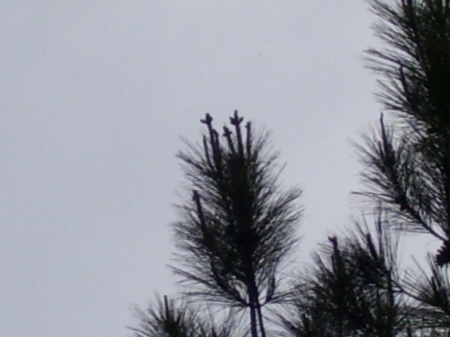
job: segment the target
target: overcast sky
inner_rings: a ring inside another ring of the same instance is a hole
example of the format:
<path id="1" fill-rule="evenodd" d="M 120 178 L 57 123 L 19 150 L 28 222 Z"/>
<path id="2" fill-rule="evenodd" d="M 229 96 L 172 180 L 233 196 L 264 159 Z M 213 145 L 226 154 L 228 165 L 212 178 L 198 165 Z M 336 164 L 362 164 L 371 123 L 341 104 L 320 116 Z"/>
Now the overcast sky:
<path id="1" fill-rule="evenodd" d="M 303 235 L 302 256 L 308 257 L 316 242 L 335 227 L 344 225 L 355 208 L 349 192 L 358 188 L 358 164 L 350 144 L 368 124 L 376 120 L 380 109 L 374 98 L 375 78 L 364 67 L 363 50 L 374 44 L 370 26 L 374 19 L 362 0 L 220 0 L 78 0 L 2 1 L 0 18 L 0 336 L 43 337 L 120 337 L 132 335 L 124 326 L 135 324 L 130 308 L 134 305 L 145 306 L 155 292 L 174 293 L 173 279 L 167 266 L 173 251 L 170 223 L 176 219 L 174 208 L 183 177 L 175 155 L 183 146 L 181 136 L 193 141 L 199 140 L 202 129 L 199 121 L 208 111 L 219 128 L 236 109 L 257 127 L 271 130 L 273 146 L 281 151 L 281 162 L 288 163 L 282 179 L 285 185 L 299 185 L 305 190 L 301 201 L 305 209 L 301 231 Z"/>

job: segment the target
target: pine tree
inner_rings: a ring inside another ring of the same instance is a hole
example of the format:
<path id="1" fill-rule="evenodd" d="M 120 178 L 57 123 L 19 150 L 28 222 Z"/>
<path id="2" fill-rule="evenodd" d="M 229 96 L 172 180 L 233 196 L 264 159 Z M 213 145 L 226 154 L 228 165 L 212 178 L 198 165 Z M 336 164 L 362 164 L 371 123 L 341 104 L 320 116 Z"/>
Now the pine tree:
<path id="1" fill-rule="evenodd" d="M 162 301 L 157 295 L 155 303 L 152 303 L 145 311 L 136 307 L 135 312 L 139 320 L 138 326 L 129 328 L 135 332 L 135 337 L 229 337 L 236 336 L 238 329 L 235 319 L 230 313 L 223 321 L 219 323 L 208 310 L 199 310 L 198 306 L 195 308 L 187 303 L 185 299 L 170 299 L 165 295 Z"/>
<path id="2" fill-rule="evenodd" d="M 450 285 L 447 267 L 450 263 L 450 2 L 445 0 L 370 0 L 371 8 L 381 21 L 375 26 L 377 34 L 386 44 L 385 48 L 372 49 L 368 51 L 369 67 L 381 76 L 379 81 L 381 88 L 378 97 L 386 112 L 380 116 L 379 128 L 371 134 L 365 136 L 365 144 L 357 146 L 364 166 L 363 176 L 368 188 L 362 194 L 383 205 L 390 218 L 386 223 L 405 232 L 427 233 L 442 242 L 442 246 L 430 261 L 429 266 L 430 272 L 418 264 L 415 271 L 410 271 L 407 278 L 397 282 L 398 291 L 411 300 L 408 336 L 442 336 L 450 334 Z"/>
<path id="3" fill-rule="evenodd" d="M 280 189 L 275 165 L 278 155 L 268 148 L 267 134 L 256 137 L 250 122 L 243 127 L 243 119 L 236 111 L 230 119 L 231 128 L 224 126 L 222 135 L 213 127 L 212 118 L 208 113 L 202 121 L 207 129 L 200 147 L 188 143 L 188 150 L 179 153 L 192 196 L 179 206 L 180 220 L 174 223 L 175 234 L 179 265 L 173 268 L 187 288 L 185 295 L 198 300 L 248 310 L 252 337 L 266 336 L 266 332 L 263 307 L 269 304 L 281 302 L 287 297 L 288 293 L 282 286 L 282 270 L 287 258 L 297 241 L 297 230 L 300 211 L 297 202 L 301 192 L 298 188 L 284 192 Z"/>
<path id="4" fill-rule="evenodd" d="M 385 207 L 396 220 L 397 227 L 405 231 L 425 232 L 442 241 L 442 247 L 436 255 L 436 261 L 440 266 L 450 263 L 450 2 L 445 0 L 401 0 L 389 2 L 380 0 L 370 0 L 372 11 L 381 19 L 376 28 L 377 35 L 386 43 L 387 47 L 369 50 L 369 66 L 381 76 L 381 91 L 378 97 L 391 117 L 388 124 L 382 114 L 378 132 L 366 137 L 366 144 L 359 148 L 365 168 L 364 176 L 369 188 L 364 194 L 382 202 Z"/>
<path id="5" fill-rule="evenodd" d="M 400 282 L 397 239 L 391 235 L 384 226 L 385 220 L 380 212 L 373 229 L 364 222 L 355 222 L 352 230 L 345 235 L 330 236 L 315 255 L 310 267 L 299 276 L 295 291 L 296 295 L 286 314 L 278 316 L 281 324 L 291 337 L 338 337 L 361 336 L 394 337 L 405 335 L 415 317 L 410 298 L 399 289 Z"/>

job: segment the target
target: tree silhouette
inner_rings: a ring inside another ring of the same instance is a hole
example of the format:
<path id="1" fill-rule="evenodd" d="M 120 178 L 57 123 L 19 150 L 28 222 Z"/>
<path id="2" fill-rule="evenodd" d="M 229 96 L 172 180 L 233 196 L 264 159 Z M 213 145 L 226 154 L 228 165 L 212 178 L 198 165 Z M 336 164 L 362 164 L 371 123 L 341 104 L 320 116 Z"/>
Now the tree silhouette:
<path id="1" fill-rule="evenodd" d="M 278 316 L 284 329 L 293 337 L 337 337 L 360 336 L 394 337 L 406 332 L 414 317 L 410 299 L 399 289 L 400 279 L 398 274 L 399 268 L 397 257 L 398 251 L 397 240 L 391 236 L 384 227 L 384 221 L 380 213 L 373 230 L 367 224 L 356 222 L 353 230 L 343 237 L 330 236 L 320 251 L 316 253 L 310 268 L 300 275 L 295 290 L 295 296 L 291 307 L 287 309 L 287 314 Z"/>
<path id="2" fill-rule="evenodd" d="M 380 81 L 381 91 L 378 96 L 387 112 L 393 112 L 389 123 L 381 116 L 379 130 L 366 137 L 365 144 L 359 147 L 362 161 L 365 165 L 364 177 L 370 189 L 362 193 L 381 202 L 395 219 L 394 223 L 402 230 L 416 232 L 427 232 L 444 243 L 436 255 L 436 262 L 441 266 L 450 262 L 450 33 L 450 2 L 441 0 L 402 0 L 390 2 L 378 0 L 371 0 L 371 9 L 381 19 L 376 28 L 377 35 L 387 44 L 386 48 L 372 49 L 368 51 L 369 66 L 383 77 Z"/>
<path id="3" fill-rule="evenodd" d="M 138 327 L 130 328 L 136 333 L 136 337 L 228 337 L 235 336 L 237 331 L 235 321 L 230 314 L 222 324 L 217 324 L 211 314 L 206 310 L 200 310 L 197 305 L 195 309 L 185 301 L 181 300 L 174 300 L 164 296 L 163 300 L 157 296 L 156 300 L 156 304 L 150 306 L 144 311 L 140 309 L 135 310 L 140 322 Z"/>
<path id="4" fill-rule="evenodd" d="M 447 268 L 440 268 L 435 260 L 430 255 L 428 256 L 430 273 L 417 263 L 415 270 L 410 272 L 404 280 L 403 291 L 416 302 L 416 326 L 419 326 L 429 331 L 434 331 L 440 336 L 448 336 L 450 333 L 450 280 Z"/>
<path id="5" fill-rule="evenodd" d="M 207 132 L 203 137 L 202 145 L 196 146 L 188 143 L 188 150 L 178 154 L 193 196 L 179 206 L 180 220 L 174 224 L 176 243 L 178 250 L 177 259 L 180 265 L 172 268 L 187 287 L 186 295 L 210 302 L 248 310 L 249 314 L 251 337 L 266 336 L 262 309 L 265 305 L 282 301 L 288 294 L 281 286 L 282 277 L 280 273 L 288 255 L 297 241 L 297 229 L 300 212 L 297 202 L 301 192 L 298 188 L 282 192 L 279 186 L 275 163 L 278 155 L 268 149 L 267 134 L 255 137 L 251 122 L 242 127 L 243 118 L 236 111 L 230 119 L 231 129 L 225 126 L 221 137 L 212 124 L 212 117 L 208 114 L 201 122 L 207 127 Z"/>

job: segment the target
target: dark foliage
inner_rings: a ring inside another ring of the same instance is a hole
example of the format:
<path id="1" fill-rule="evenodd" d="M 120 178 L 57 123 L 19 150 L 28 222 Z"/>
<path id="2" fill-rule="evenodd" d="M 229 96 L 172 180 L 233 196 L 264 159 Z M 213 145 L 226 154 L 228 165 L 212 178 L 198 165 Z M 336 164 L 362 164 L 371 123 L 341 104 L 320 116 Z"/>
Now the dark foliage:
<path id="1" fill-rule="evenodd" d="M 446 332 L 450 333 L 450 281 L 447 267 L 441 268 L 436 263 L 433 258 L 429 257 L 429 261 L 430 271 L 428 272 L 416 262 L 416 269 L 410 272 L 404 283 L 404 292 L 408 294 L 416 303 L 417 311 L 417 321 L 421 327 L 431 330 L 439 330 L 442 336 Z"/>
<path id="2" fill-rule="evenodd" d="M 328 242 L 324 244 L 321 252 L 315 255 L 314 263 L 307 273 L 300 277 L 300 281 L 296 287 L 296 297 L 293 303 L 294 310 L 290 309 L 290 315 L 279 315 L 282 327 L 289 332 L 288 336 L 303 337 L 340 337 L 353 336 L 394 337 L 406 332 L 412 318 L 412 310 L 405 295 L 401 293 L 397 285 L 399 282 L 397 256 L 397 244 L 383 228 L 381 218 L 377 221 L 375 233 L 369 230 L 367 226 L 356 224 L 356 231 L 349 233 L 346 237 L 339 239 L 335 236 L 329 237 Z"/>
<path id="3" fill-rule="evenodd" d="M 376 29 L 378 35 L 388 46 L 384 49 L 373 49 L 368 51 L 370 67 L 382 76 L 380 83 L 382 89 L 379 96 L 386 110 L 392 112 L 394 117 L 388 125 L 381 117 L 379 132 L 366 137 L 366 143 L 359 147 L 362 161 L 366 167 L 363 176 L 370 187 L 364 194 L 383 202 L 388 211 L 398 220 L 393 222 L 403 230 L 417 232 L 426 232 L 443 241 L 443 246 L 436 257 L 440 266 L 449 262 L 450 218 L 450 2 L 441 0 L 406 0 L 389 2 L 378 0 L 371 0 L 371 5 L 374 12 L 381 20 Z"/>
<path id="4" fill-rule="evenodd" d="M 207 126 L 207 132 L 200 147 L 188 144 L 188 151 L 179 154 L 193 196 L 179 207 L 181 220 L 175 223 L 176 244 L 179 250 L 177 258 L 181 266 L 173 269 L 188 287 L 187 294 L 213 303 L 221 303 L 236 307 L 249 309 L 253 337 L 257 335 L 257 330 L 264 336 L 263 316 L 261 309 L 266 304 L 282 301 L 286 294 L 280 287 L 282 267 L 297 241 L 297 229 L 300 212 L 296 203 L 301 192 L 297 188 L 282 193 L 278 185 L 278 174 L 274 171 L 277 154 L 267 150 L 267 134 L 256 138 L 249 122 L 242 128 L 243 118 L 236 112 L 230 119 L 231 129 L 224 127 L 222 137 L 212 125 L 212 118 L 208 113 L 202 122 Z"/>
<path id="5" fill-rule="evenodd" d="M 199 306 L 193 307 L 182 301 L 169 300 L 165 295 L 164 299 L 156 298 L 156 305 L 152 305 L 145 311 L 136 308 L 136 313 L 139 317 L 140 323 L 138 327 L 130 329 L 136 333 L 135 337 L 230 337 L 236 335 L 235 322 L 232 315 L 228 315 L 226 319 L 220 324 L 216 324 L 212 315 L 208 314 L 207 310 L 199 310 Z"/>

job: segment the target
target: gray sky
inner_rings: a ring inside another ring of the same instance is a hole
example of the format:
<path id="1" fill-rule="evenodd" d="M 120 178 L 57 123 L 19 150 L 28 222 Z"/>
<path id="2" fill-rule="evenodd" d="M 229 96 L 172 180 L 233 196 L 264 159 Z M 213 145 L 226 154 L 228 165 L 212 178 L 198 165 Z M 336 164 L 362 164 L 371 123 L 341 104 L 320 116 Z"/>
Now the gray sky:
<path id="1" fill-rule="evenodd" d="M 286 185 L 300 185 L 304 190 L 302 201 L 305 208 L 301 231 L 304 238 L 302 256 L 308 256 L 317 241 L 328 231 L 345 224 L 354 206 L 348 193 L 358 187 L 358 167 L 349 139 L 357 139 L 364 126 L 377 119 L 379 108 L 372 94 L 375 88 L 375 79 L 363 66 L 362 51 L 375 43 L 369 28 L 373 19 L 364 1 L 352 0 L 254 0 L 179 0 L 114 0 L 42 1 L 16 0 L 3 2 L 0 14 L 0 157 L 0 336 L 40 337 L 127 336 L 132 334 L 124 327 L 134 323 L 130 308 L 134 303 L 144 307 L 155 291 L 174 293 L 173 280 L 167 267 L 173 248 L 169 223 L 177 219 L 172 205 L 178 201 L 176 192 L 184 179 L 174 154 L 183 147 L 180 135 L 194 141 L 200 139 L 200 120 L 207 111 L 213 115 L 217 126 L 221 126 L 235 109 L 258 126 L 272 130 L 273 145 L 281 151 L 281 160 L 288 164 L 282 179 Z"/>

